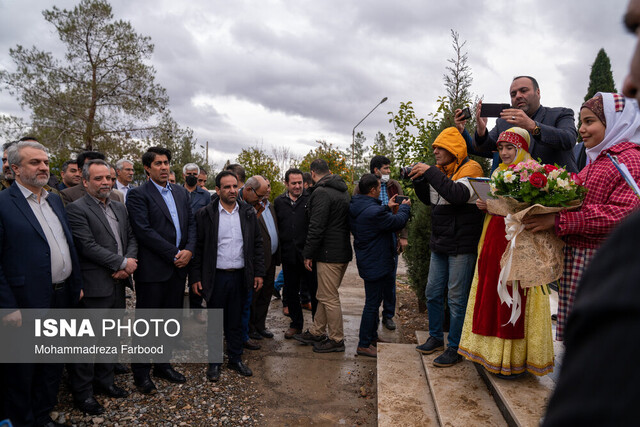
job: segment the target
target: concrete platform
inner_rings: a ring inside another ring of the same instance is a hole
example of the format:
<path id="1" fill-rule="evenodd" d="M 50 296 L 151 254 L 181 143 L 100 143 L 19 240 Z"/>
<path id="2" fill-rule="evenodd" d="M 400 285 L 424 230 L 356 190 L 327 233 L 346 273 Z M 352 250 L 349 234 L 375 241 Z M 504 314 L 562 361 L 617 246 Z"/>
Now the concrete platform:
<path id="1" fill-rule="evenodd" d="M 401 344 L 379 343 L 378 347 L 377 370 L 378 426 L 439 426 L 433 399 L 430 392 L 420 356 L 415 350 L 415 344 Z"/>
<path id="2" fill-rule="evenodd" d="M 478 367 L 479 373 L 483 376 L 504 416 L 508 421 L 509 425 L 524 426 L 538 426 L 545 412 L 549 397 L 554 387 L 554 383 L 548 376 L 538 377 L 529 373 L 514 379 L 502 379 L 485 371 L 482 367 Z"/>
<path id="3" fill-rule="evenodd" d="M 433 366 L 432 362 L 441 352 L 436 352 L 430 355 L 422 355 L 422 360 L 427 376 L 428 382 L 434 401 L 439 422 L 443 426 L 508 426 L 506 422 L 483 380 L 478 373 L 473 363 L 466 360 L 451 367 L 445 368 L 440 368 Z M 416 331 L 417 340 L 421 343 L 425 342 L 428 336 L 428 332 Z"/>

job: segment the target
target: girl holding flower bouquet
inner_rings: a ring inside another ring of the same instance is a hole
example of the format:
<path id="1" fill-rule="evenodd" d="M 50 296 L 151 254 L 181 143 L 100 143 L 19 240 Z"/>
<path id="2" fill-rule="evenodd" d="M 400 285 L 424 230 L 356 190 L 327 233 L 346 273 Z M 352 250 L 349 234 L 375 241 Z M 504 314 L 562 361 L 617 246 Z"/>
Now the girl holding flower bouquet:
<path id="1" fill-rule="evenodd" d="M 640 182 L 640 113 L 636 100 L 612 93 L 599 93 L 582 105 L 580 112 L 582 124 L 579 131 L 585 145 L 589 163 L 578 175 L 578 179 L 588 190 L 582 205 L 578 211 L 562 211 L 558 213 L 530 217 L 523 221 L 527 230 L 534 232 L 553 229 L 565 242 L 563 274 L 559 282 L 559 300 L 556 339 L 562 341 L 567 318 L 571 310 L 579 282 L 585 269 L 596 251 L 616 225 L 640 204 L 638 197 L 620 174 L 607 154 L 616 157 L 619 162 L 625 164 L 636 182 Z"/>
<path id="2" fill-rule="evenodd" d="M 464 357 L 474 362 L 482 364 L 487 370 L 500 376 L 512 377 L 522 373 L 526 370 L 537 375 L 545 375 L 553 370 L 553 347 L 549 300 L 549 296 L 538 287 L 524 290 L 518 287 L 514 290 L 520 294 L 524 316 L 520 316 L 515 323 L 509 323 L 511 308 L 500 301 L 497 288 L 501 268 L 500 260 L 507 246 L 504 217 L 489 214 L 486 217 L 478 249 L 477 267 L 470 292 L 460 345 L 458 351 Z M 504 172 L 505 182 L 516 176 L 509 173 L 513 166 L 531 159 L 528 152 L 530 137 L 527 131 L 517 126 L 501 133 L 496 144 L 502 162 L 493 174 Z M 477 204 L 480 209 L 487 211 L 486 201 L 478 200 Z"/>

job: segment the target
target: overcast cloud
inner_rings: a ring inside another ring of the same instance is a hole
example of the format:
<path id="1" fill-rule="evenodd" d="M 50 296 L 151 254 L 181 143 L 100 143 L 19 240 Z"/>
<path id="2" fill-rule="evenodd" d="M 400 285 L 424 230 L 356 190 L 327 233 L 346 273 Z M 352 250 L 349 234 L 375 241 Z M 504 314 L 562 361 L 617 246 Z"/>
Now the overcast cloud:
<path id="1" fill-rule="evenodd" d="M 454 2 L 414 0 L 400 2 L 378 1 L 292 1 L 146 0 L 111 0 L 115 17 L 130 21 L 138 33 L 151 37 L 156 49 L 151 62 L 157 70 L 157 82 L 167 89 L 173 114 L 180 125 L 192 128 L 200 145 L 209 140 L 209 157 L 219 166 L 228 159 L 234 159 L 242 148 L 260 144 L 268 153 L 272 147 L 286 146 L 300 156 L 316 146 L 315 141 L 322 138 L 344 149 L 350 145 L 352 127 L 384 97 L 390 98 L 359 126 L 371 143 L 377 131 L 393 132 L 387 111 L 397 111 L 400 102 L 411 100 L 421 117 L 433 111 L 437 97 L 445 94 L 442 76 L 452 54 L 450 29 L 457 31 L 466 43 L 473 79 L 472 92 L 490 102 L 509 102 L 508 89 L 513 75 L 532 74 L 541 84 L 542 105 L 579 108 L 587 89 L 590 68 L 599 49 L 604 47 L 610 57 L 617 90 L 621 90 L 634 41 L 621 24 L 628 0 L 583 1 L 532 0 L 502 1 L 459 0 Z M 42 18 L 41 10 L 53 7 L 73 8 L 77 1 L 0 0 L 0 68 L 14 69 L 7 50 L 19 44 L 59 53 L 63 49 L 53 30 Z M 0 113 L 29 116 L 7 92 L 0 93 Z"/>

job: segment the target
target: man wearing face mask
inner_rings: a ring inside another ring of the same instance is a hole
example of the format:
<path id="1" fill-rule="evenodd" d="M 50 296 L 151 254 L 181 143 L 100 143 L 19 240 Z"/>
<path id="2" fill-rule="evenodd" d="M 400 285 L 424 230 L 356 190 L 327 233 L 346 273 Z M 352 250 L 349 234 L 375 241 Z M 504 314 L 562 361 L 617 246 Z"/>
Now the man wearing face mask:
<path id="1" fill-rule="evenodd" d="M 208 205 L 211 199 L 209 193 L 198 185 L 198 176 L 201 172 L 199 166 L 194 163 L 188 163 L 183 166 L 184 187 L 188 192 L 189 201 L 194 215 L 202 208 Z M 189 287 L 189 306 L 191 310 L 193 310 L 196 321 L 203 324 L 206 320 L 202 308 L 203 298 L 193 292 L 193 288 Z"/>
<path id="2" fill-rule="evenodd" d="M 390 166 L 391 161 L 387 157 L 380 155 L 375 155 L 370 162 L 370 172 L 380 179 L 381 187 L 380 194 L 378 198 L 384 207 L 396 195 L 404 195 L 402 188 L 399 182 L 390 178 L 391 169 Z M 382 322 L 385 327 L 390 330 L 395 330 L 396 326 L 393 320 L 395 314 L 396 298 L 396 272 L 394 269 L 393 280 L 388 282 L 389 286 L 383 290 L 383 303 Z M 397 232 L 397 253 L 401 253 L 408 244 L 406 229 Z M 354 188 L 354 195 L 359 194 L 359 185 Z M 397 269 L 397 254 L 395 255 L 396 271 Z M 393 213 L 397 213 L 397 206 Z"/>

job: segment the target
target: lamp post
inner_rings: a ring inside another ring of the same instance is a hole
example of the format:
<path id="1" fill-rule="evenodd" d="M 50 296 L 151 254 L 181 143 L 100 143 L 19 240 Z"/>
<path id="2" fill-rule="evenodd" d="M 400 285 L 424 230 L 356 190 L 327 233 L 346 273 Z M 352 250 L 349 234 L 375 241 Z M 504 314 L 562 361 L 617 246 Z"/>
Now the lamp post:
<path id="1" fill-rule="evenodd" d="M 355 129 L 374 111 L 378 106 L 387 101 L 388 97 L 384 97 L 377 105 L 358 122 L 354 127 L 352 131 L 352 164 L 351 181 L 353 184 L 354 180 L 355 160 Z"/>
<path id="2" fill-rule="evenodd" d="M 208 167 L 208 154 L 209 144 L 207 140 L 206 142 L 206 149 L 201 143 L 200 147 L 204 149 L 205 149 L 205 158 L 206 164 Z"/>

